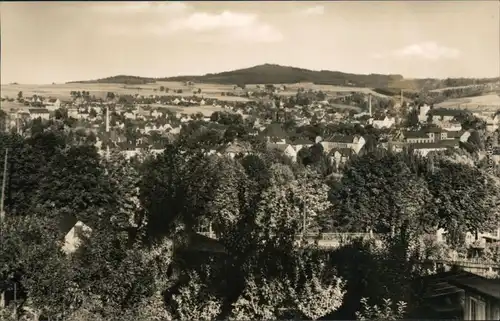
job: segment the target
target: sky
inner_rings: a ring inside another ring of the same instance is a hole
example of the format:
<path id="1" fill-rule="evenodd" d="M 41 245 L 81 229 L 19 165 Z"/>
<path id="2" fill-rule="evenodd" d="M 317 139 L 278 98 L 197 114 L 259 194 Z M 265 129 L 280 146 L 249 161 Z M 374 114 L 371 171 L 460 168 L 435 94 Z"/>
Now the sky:
<path id="1" fill-rule="evenodd" d="M 227 71 L 268 63 L 318 70 L 332 70 L 353 73 L 402 74 L 405 78 L 496 77 L 500 76 L 500 1 L 343 1 L 315 1 L 181 2 L 168 1 L 156 2 L 2 2 L 0 4 L 1 20 L 1 83 L 43 84 L 102 78 L 121 74 L 148 77 L 163 77 L 181 75 L 197 75 Z"/>

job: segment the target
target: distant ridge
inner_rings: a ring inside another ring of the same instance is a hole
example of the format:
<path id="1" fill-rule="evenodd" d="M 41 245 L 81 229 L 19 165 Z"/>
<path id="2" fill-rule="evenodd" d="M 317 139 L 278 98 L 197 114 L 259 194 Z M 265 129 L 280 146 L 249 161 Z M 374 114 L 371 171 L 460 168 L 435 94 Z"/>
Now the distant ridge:
<path id="1" fill-rule="evenodd" d="M 188 81 L 227 84 L 281 84 L 305 82 L 311 82 L 317 84 L 345 86 L 370 87 L 385 87 L 390 83 L 403 80 L 403 76 L 399 75 L 383 75 L 375 74 L 365 75 L 323 70 L 319 71 L 314 71 L 306 69 L 274 64 L 265 64 L 252 67 L 213 74 L 207 74 L 203 76 L 182 76 L 163 78 L 160 80 L 171 81 Z"/>
<path id="2" fill-rule="evenodd" d="M 423 88 L 430 89 L 458 86 L 464 86 L 499 81 L 500 78 L 492 78 L 476 79 L 462 78 L 444 79 L 446 80 L 428 78 L 426 79 L 406 79 L 401 75 L 395 74 L 391 75 L 375 74 L 357 74 L 323 70 L 319 71 L 315 71 L 306 69 L 274 64 L 263 64 L 253 67 L 218 73 L 211 73 L 200 76 L 181 76 L 157 78 L 151 78 L 122 75 L 95 80 L 85 81 L 76 81 L 70 83 L 109 83 L 132 84 L 143 84 L 154 83 L 157 81 L 191 81 L 195 83 L 209 83 L 233 85 L 260 84 L 286 84 L 306 82 L 322 85 L 327 85 L 361 87 L 415 90 L 419 90 Z"/>
<path id="3" fill-rule="evenodd" d="M 94 80 L 81 81 L 77 81 L 67 82 L 68 83 L 110 83 L 131 84 L 136 84 L 134 85 L 141 84 L 154 83 L 157 81 L 153 78 L 148 78 L 135 76 L 123 75 L 117 75 L 119 76 L 115 76 Z"/>

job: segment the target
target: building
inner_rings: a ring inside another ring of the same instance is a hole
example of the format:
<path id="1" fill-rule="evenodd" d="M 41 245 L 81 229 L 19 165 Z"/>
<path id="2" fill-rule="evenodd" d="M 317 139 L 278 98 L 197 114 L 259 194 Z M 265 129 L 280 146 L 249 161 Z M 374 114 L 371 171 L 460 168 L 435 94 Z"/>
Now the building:
<path id="1" fill-rule="evenodd" d="M 422 156 L 427 156 L 430 152 L 439 151 L 445 151 L 449 149 L 455 149 L 459 148 L 460 143 L 456 140 L 442 140 L 442 141 L 427 143 L 418 143 L 410 144 L 409 148 L 413 149 L 414 153 L 420 154 Z"/>
<path id="2" fill-rule="evenodd" d="M 427 116 L 431 116 L 432 122 L 437 124 L 443 122 L 449 122 L 455 119 L 455 117 L 462 115 L 469 112 L 467 112 L 463 110 L 457 109 L 450 109 L 441 108 L 437 109 L 432 109 L 428 111 Z"/>
<path id="3" fill-rule="evenodd" d="M 60 108 L 61 106 L 61 102 L 59 99 L 53 98 L 51 98 L 45 101 L 45 107 L 50 111 L 55 111 L 55 110 Z"/>
<path id="4" fill-rule="evenodd" d="M 358 135 L 337 135 L 339 136 L 334 136 L 328 139 L 322 140 L 319 142 L 322 146 L 325 153 L 329 153 L 333 148 L 349 148 L 354 150 L 357 155 L 366 142 L 362 136 Z"/>
<path id="5" fill-rule="evenodd" d="M 376 118 L 378 117 L 373 118 L 371 121 L 370 121 L 373 127 L 381 129 L 382 128 L 390 128 L 395 125 L 396 121 L 395 117 L 390 117 L 386 115 L 386 116 Z"/>
<path id="6" fill-rule="evenodd" d="M 292 144 L 293 148 L 298 152 L 303 148 L 308 148 L 314 145 L 315 144 L 311 141 L 307 139 L 298 139 L 292 142 Z"/>
<path id="7" fill-rule="evenodd" d="M 355 153 L 353 149 L 351 148 L 333 148 L 329 153 L 328 155 L 331 163 L 336 165 L 337 169 L 342 165 L 346 163 Z"/>
<path id="8" fill-rule="evenodd" d="M 270 149 L 274 149 L 277 150 L 281 152 L 286 156 L 290 158 L 294 163 L 297 159 L 297 151 L 290 144 L 270 143 L 266 146 Z"/>
<path id="9" fill-rule="evenodd" d="M 30 118 L 33 119 L 41 118 L 43 120 L 49 120 L 50 118 L 50 111 L 44 108 L 30 108 L 29 110 Z"/>
<path id="10" fill-rule="evenodd" d="M 443 272 L 428 276 L 422 278 L 424 306 L 422 310 L 426 312 L 425 318 L 432 319 L 486 320 L 500 320 L 500 280 L 488 279 L 475 274 L 463 271 L 453 270 L 455 271 Z"/>
<path id="11" fill-rule="evenodd" d="M 469 136 L 470 136 L 470 132 L 464 131 L 449 131 L 441 129 L 442 128 L 432 127 L 424 130 L 414 131 L 407 131 L 403 132 L 398 135 L 404 142 L 409 143 L 434 143 L 447 140 L 458 140 L 462 141 L 462 137 L 466 142 Z M 467 139 L 465 139 L 466 135 Z"/>

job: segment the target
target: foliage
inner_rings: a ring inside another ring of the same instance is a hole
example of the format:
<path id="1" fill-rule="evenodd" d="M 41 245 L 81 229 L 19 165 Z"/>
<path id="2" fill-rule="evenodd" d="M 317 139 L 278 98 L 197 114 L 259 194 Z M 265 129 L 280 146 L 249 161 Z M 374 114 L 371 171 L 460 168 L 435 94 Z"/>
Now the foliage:
<path id="1" fill-rule="evenodd" d="M 189 282 L 180 288 L 179 293 L 173 296 L 175 316 L 176 314 L 180 320 L 212 320 L 216 318 L 221 311 L 221 304 L 220 300 L 209 293 L 208 290 L 202 282 L 197 274 L 193 272 L 190 276 Z"/>
<path id="2" fill-rule="evenodd" d="M 356 315 L 358 321 L 377 320 L 375 321 L 390 320 L 397 320 L 402 319 L 406 308 L 406 303 L 400 300 L 394 308 L 391 299 L 384 299 L 383 305 L 380 307 L 376 306 L 378 305 L 370 306 L 369 307 L 367 298 L 364 298 L 361 300 L 362 308 Z"/>

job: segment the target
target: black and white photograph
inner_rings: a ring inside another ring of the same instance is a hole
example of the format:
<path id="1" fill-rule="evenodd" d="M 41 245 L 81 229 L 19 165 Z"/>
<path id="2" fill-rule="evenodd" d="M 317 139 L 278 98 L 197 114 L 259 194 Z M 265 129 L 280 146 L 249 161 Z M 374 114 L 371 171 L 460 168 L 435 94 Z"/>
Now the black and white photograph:
<path id="1" fill-rule="evenodd" d="M 500 0 L 426 1 L 331 1 L 0 1 L 0 321 L 335 320 L 500 320 Z"/>

